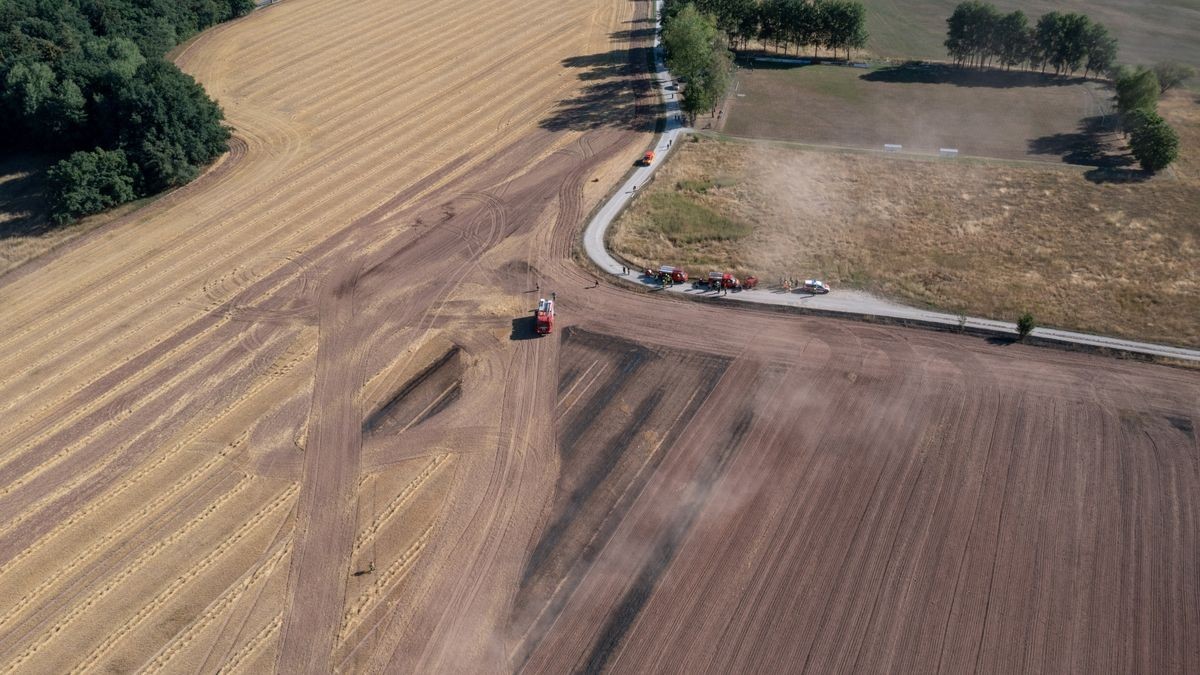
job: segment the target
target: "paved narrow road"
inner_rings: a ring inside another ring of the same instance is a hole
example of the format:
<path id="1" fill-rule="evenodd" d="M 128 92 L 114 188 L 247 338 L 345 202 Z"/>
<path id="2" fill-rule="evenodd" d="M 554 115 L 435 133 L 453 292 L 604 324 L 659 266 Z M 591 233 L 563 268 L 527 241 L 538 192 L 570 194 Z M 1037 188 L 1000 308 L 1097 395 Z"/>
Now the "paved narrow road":
<path id="1" fill-rule="evenodd" d="M 639 167 L 597 212 L 585 229 L 584 242 L 588 257 L 606 272 L 649 287 L 658 287 L 656 280 L 643 277 L 636 271 L 624 272 L 625 265 L 610 254 L 604 245 L 607 229 L 636 194 L 638 188 L 647 184 L 658 167 L 673 149 L 680 135 L 692 131 L 681 122 L 676 81 L 667 69 L 656 30 L 655 45 L 656 78 L 665 105 L 667 124 L 656 145 L 656 161 L 650 165 Z M 861 291 L 839 289 L 825 297 L 777 290 L 759 289 L 722 296 L 722 300 L 786 306 L 857 315 L 877 316 L 944 326 L 993 332 L 999 335 L 1017 335 L 1015 323 L 975 317 L 963 317 L 953 314 L 910 307 L 883 299 Z M 1032 335 L 1045 340 L 1190 361 L 1200 361 L 1199 350 L 1049 328 L 1035 328 Z M 670 292 L 696 296 L 715 296 L 709 291 L 688 285 L 669 288 Z"/>

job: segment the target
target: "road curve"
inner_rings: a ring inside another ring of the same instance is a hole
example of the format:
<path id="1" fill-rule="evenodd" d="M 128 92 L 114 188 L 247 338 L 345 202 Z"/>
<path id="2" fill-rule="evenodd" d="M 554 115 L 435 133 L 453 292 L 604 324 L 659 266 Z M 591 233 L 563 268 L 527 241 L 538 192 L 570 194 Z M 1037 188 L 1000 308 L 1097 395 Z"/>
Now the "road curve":
<path id="1" fill-rule="evenodd" d="M 607 273 L 650 288 L 658 288 L 658 282 L 628 268 L 605 249 L 605 237 L 609 226 L 629 203 L 639 187 L 647 184 L 681 133 L 692 131 L 681 123 L 675 80 L 667 69 L 658 33 L 661 29 L 661 0 L 659 0 L 654 46 L 655 52 L 655 76 L 666 112 L 666 126 L 656 143 L 657 160 L 648 166 L 639 166 L 595 213 L 584 232 L 584 246 L 590 260 Z M 783 291 L 756 290 L 721 296 L 721 300 L 793 307 L 863 317 L 883 317 L 914 323 L 992 333 L 1002 336 L 1018 335 L 1015 323 L 914 308 L 886 300 L 861 291 L 841 290 L 829 295 L 819 296 Z M 1031 335 L 1043 341 L 1119 351 L 1173 359 L 1200 362 L 1200 350 L 1050 328 L 1034 328 Z M 717 296 L 705 289 L 682 285 L 666 289 L 670 292 L 694 296 Z"/>

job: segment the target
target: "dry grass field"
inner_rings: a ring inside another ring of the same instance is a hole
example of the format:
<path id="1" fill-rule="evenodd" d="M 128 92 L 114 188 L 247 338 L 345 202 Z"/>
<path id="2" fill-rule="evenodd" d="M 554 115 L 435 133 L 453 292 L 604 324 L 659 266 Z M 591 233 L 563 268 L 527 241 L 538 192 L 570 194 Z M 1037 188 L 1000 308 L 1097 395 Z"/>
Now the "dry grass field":
<path id="1" fill-rule="evenodd" d="M 1095 83 L 1041 76 L 1033 73 L 975 72 L 933 65 L 865 69 L 826 65 L 775 68 L 759 66 L 739 69 L 737 96 L 730 98 L 722 131 L 735 136 L 799 141 L 814 144 L 881 149 L 885 143 L 902 145 L 905 151 L 936 154 L 940 148 L 956 148 L 964 155 L 1018 159 L 1043 159 L 1057 162 L 1074 149 L 1069 141 L 1087 119 L 1099 116 L 1110 110 L 1111 92 Z"/>
<path id="2" fill-rule="evenodd" d="M 1045 325 L 1194 346 L 1200 344 L 1200 236 L 1194 216 L 1200 212 L 1200 112 L 1186 95 L 1176 95 L 1163 102 L 1163 111 L 1184 137 L 1184 157 L 1173 170 L 1144 182 L 1106 181 L 1104 171 L 958 160 L 947 161 L 819 151 L 753 143 L 687 142 L 620 222 L 612 243 L 636 261 L 677 263 L 701 269 L 731 266 L 771 278 L 812 276 L 861 287 L 908 303 L 1009 320 L 1028 309 Z M 752 228 L 752 233 L 740 239 L 686 241 L 663 234 L 662 220 L 670 217 L 651 207 L 665 197 Z"/>
<path id="3" fill-rule="evenodd" d="M 183 672 L 294 673 L 648 671 L 1197 672 L 1200 619 L 1196 445 L 1200 375 L 1185 370 L 935 333 L 684 302 L 601 283 L 572 259 L 584 218 L 645 148 L 656 118 L 644 51 L 648 2 L 483 0 L 331 2 L 288 0 L 203 34 L 176 56 L 223 104 L 237 134 L 232 152 L 197 181 L 0 277 L 0 673 Z M 524 327 L 539 293 L 557 292 L 558 321 L 553 335 L 530 340 Z"/>

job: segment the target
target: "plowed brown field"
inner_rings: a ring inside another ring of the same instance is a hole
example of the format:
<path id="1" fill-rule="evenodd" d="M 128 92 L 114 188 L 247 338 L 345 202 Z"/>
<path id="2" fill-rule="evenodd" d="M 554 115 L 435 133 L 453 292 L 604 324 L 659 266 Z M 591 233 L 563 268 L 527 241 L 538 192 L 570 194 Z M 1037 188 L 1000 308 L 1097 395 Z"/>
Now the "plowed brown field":
<path id="1" fill-rule="evenodd" d="M 672 301 L 597 284 L 569 258 L 583 218 L 646 142 L 652 111 L 642 67 L 648 3 L 605 0 L 334 3 L 290 0 L 204 34 L 177 56 L 221 101 L 238 133 L 233 152 L 198 182 L 0 279 L 0 660 L 4 671 L 444 672 L 602 670 L 986 670 L 1196 672 L 1199 614 L 1197 420 L 1200 380 L 1194 373 L 947 336 Z M 549 339 L 518 339 L 538 290 L 558 292 L 560 327 Z"/>

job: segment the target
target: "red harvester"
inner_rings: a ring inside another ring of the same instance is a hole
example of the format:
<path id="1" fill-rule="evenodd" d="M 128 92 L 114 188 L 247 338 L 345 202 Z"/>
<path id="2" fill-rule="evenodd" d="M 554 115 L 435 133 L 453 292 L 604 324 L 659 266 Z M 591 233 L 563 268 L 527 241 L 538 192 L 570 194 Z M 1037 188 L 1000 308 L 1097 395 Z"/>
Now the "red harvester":
<path id="1" fill-rule="evenodd" d="M 554 320 L 554 302 L 543 298 L 539 300 L 538 308 L 534 310 L 535 322 L 535 332 L 540 335 L 545 335 L 552 332 Z"/>

